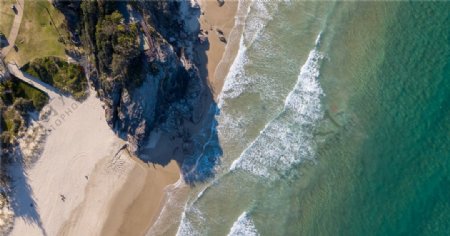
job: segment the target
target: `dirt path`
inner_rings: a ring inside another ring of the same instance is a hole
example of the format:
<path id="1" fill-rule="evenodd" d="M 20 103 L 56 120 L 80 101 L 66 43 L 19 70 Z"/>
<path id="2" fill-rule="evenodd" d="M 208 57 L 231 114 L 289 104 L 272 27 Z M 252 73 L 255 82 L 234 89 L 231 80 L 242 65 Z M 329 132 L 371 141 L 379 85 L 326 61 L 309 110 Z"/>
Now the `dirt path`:
<path id="1" fill-rule="evenodd" d="M 17 8 L 17 13 L 15 16 L 12 27 L 9 34 L 8 41 L 9 45 L 1 50 L 2 55 L 6 56 L 15 44 L 16 39 L 18 35 L 24 12 L 25 0 L 17 0 L 19 4 L 15 4 L 16 10 Z"/>

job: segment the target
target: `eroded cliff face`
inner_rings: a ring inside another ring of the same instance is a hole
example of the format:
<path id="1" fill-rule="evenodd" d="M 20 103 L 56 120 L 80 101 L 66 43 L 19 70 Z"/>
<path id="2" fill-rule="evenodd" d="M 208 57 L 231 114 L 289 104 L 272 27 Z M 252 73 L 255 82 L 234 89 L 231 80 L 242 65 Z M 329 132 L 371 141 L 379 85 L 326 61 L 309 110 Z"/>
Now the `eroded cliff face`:
<path id="1" fill-rule="evenodd" d="M 93 1 L 85 1 L 80 4 L 75 1 L 56 0 L 53 4 L 66 15 L 69 27 L 76 43 L 78 36 L 86 55 L 85 66 L 92 84 L 105 105 L 105 114 L 108 124 L 119 136 L 128 141 L 129 150 L 145 161 L 164 164 L 175 158 L 183 167 L 184 160 L 189 159 L 185 168 L 187 174 L 193 168 L 197 168 L 199 152 L 195 150 L 193 138 L 198 146 L 210 139 L 210 132 L 197 127 L 203 125 L 209 126 L 215 113 L 212 96 L 205 78 L 200 77 L 201 64 L 198 59 L 204 54 L 205 39 L 201 48 L 200 43 L 199 37 L 200 29 L 198 18 L 200 14 L 200 8 L 189 1 L 145 1 L 139 2 Z M 149 154 L 148 147 L 149 136 L 152 131 L 160 133 L 171 134 L 171 143 L 176 146 L 164 157 Z M 210 167 L 217 163 L 217 158 L 212 158 Z"/>

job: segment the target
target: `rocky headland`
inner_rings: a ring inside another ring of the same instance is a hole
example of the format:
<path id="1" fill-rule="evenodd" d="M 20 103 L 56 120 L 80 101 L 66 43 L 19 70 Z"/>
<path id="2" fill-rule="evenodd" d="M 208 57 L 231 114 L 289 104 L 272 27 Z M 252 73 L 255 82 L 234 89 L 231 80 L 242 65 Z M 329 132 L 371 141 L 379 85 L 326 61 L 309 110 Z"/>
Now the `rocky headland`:
<path id="1" fill-rule="evenodd" d="M 216 107 L 211 90 L 206 79 L 206 60 L 205 52 L 208 48 L 208 39 L 200 29 L 199 18 L 201 10 L 196 3 L 187 1 L 144 1 L 140 2 L 92 1 L 60 1 L 54 1 L 54 6 L 64 13 L 72 39 L 73 44 L 83 52 L 80 57 L 91 84 L 104 104 L 106 121 L 118 136 L 127 141 L 127 149 L 144 161 L 165 165 L 174 159 L 179 163 L 186 181 L 192 183 L 210 177 L 213 173 L 213 167 L 218 163 L 218 155 L 210 155 L 203 160 L 198 160 L 202 156 L 204 145 L 216 138 L 214 118 Z M 218 146 L 214 152 L 220 153 Z"/>

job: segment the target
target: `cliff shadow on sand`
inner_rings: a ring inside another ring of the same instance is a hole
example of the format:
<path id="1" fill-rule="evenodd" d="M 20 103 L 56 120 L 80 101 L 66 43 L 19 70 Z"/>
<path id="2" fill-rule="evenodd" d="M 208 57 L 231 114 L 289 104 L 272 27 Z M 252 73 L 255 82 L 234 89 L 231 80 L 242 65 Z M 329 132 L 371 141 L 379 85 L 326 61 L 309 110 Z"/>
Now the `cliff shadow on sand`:
<path id="1" fill-rule="evenodd" d="M 82 39 L 81 45 L 85 50 L 88 59 L 85 68 L 93 68 L 86 73 L 104 104 L 106 121 L 119 137 L 127 141 L 125 148 L 140 159 L 149 164 L 167 165 L 171 160 L 177 160 L 186 183 L 193 185 L 197 182 L 202 182 L 214 176 L 215 168 L 219 163 L 222 150 L 218 141 L 216 116 L 219 110 L 208 82 L 207 59 L 206 52 L 209 48 L 208 38 L 200 29 L 199 19 L 201 11 L 199 4 L 188 1 L 89 1 L 81 2 L 60 0 L 52 3 L 65 14 L 71 34 Z"/>
<path id="2" fill-rule="evenodd" d="M 29 224 L 33 224 L 37 226 L 40 230 L 43 235 L 47 235 L 42 223 L 41 218 L 37 209 L 39 207 L 34 200 L 33 191 L 29 183 L 29 178 L 28 178 L 22 152 L 21 153 L 20 147 L 12 157 L 10 161 L 13 162 L 8 165 L 8 171 L 10 176 L 13 180 L 11 184 L 12 186 L 10 195 L 11 206 L 14 212 L 15 217 L 22 218 L 25 223 Z"/>
<path id="3" fill-rule="evenodd" d="M 153 16 L 153 22 L 157 22 L 154 28 L 165 38 L 169 39 L 185 69 L 183 75 L 187 81 L 184 96 L 174 105 L 183 107 L 175 112 L 175 125 L 171 128 L 167 129 L 167 121 L 171 121 L 170 115 L 164 118 L 165 111 L 158 112 L 162 121 L 149 134 L 146 145 L 140 149 L 139 156 L 142 160 L 166 166 L 172 160 L 176 160 L 180 167 L 185 182 L 191 185 L 208 180 L 214 176 L 216 167 L 220 162 L 220 158 L 223 154 L 218 137 L 216 116 L 221 112 L 214 98 L 213 91 L 209 83 L 207 66 L 208 60 L 206 53 L 209 49 L 209 40 L 200 29 L 199 18 L 202 10 L 197 6 L 189 6 L 186 2 L 179 5 L 177 10 L 181 12 L 179 19 L 173 17 L 169 18 L 163 14 Z M 158 3 L 152 6 L 158 8 Z"/>

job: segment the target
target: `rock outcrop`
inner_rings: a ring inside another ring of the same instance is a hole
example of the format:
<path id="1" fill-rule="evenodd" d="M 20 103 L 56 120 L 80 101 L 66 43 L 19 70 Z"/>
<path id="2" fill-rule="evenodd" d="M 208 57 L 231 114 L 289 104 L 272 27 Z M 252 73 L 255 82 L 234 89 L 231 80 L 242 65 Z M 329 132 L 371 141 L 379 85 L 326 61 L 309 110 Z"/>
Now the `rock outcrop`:
<path id="1" fill-rule="evenodd" d="M 198 131 L 197 124 L 204 119 L 204 113 L 209 111 L 213 100 L 205 79 L 200 74 L 203 65 L 196 60 L 204 53 L 197 48 L 200 43 L 204 44 L 207 39 L 199 40 L 200 28 L 198 20 L 200 13 L 199 7 L 189 1 L 132 1 L 128 2 L 102 1 L 86 1 L 80 4 L 73 1 L 56 0 L 53 4 L 65 14 L 73 35 L 81 34 L 83 48 L 90 59 L 85 61 L 92 66 L 86 66 L 91 81 L 105 105 L 105 114 L 108 124 L 119 136 L 128 141 L 129 150 L 145 161 L 167 164 L 172 159 L 176 159 L 181 166 L 187 158 L 190 163 L 198 163 L 193 156 L 199 156 L 198 151 L 194 150 L 195 146 L 202 146 L 201 142 L 207 142 L 209 138 L 198 138 L 194 143 L 193 139 Z M 153 157 L 145 152 L 150 132 L 155 131 L 173 134 L 172 140 L 180 139 L 179 147 L 174 147 L 173 156 L 170 152 L 164 159 Z M 213 122 L 214 111 L 210 115 L 208 122 Z M 216 164 L 218 158 L 213 158 L 210 163 Z M 121 33 L 125 31 L 126 37 Z M 192 164 L 193 168 L 198 164 Z"/>

